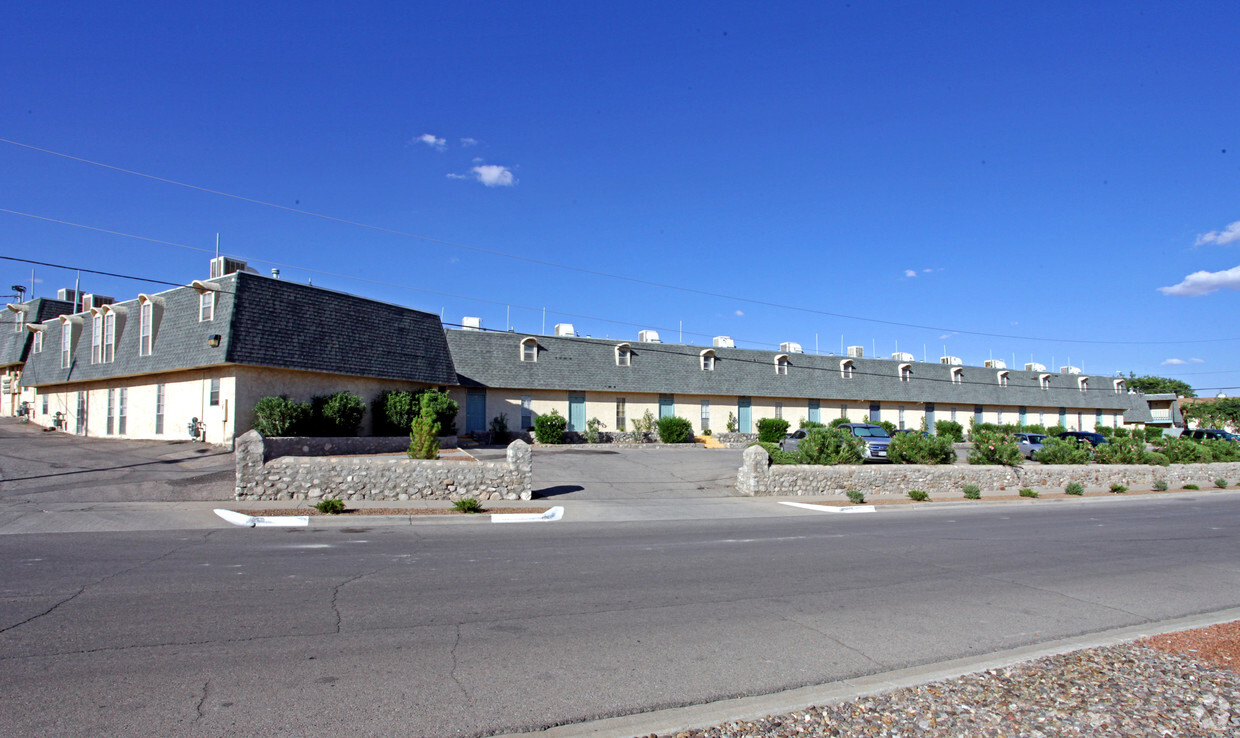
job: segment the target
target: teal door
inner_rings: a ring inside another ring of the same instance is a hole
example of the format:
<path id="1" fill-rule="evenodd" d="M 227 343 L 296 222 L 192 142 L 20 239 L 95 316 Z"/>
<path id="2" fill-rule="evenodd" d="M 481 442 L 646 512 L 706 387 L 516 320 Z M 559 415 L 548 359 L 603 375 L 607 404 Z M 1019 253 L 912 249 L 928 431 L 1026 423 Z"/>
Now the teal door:
<path id="1" fill-rule="evenodd" d="M 486 417 L 486 389 L 469 389 L 467 393 L 466 412 L 466 433 L 484 432 L 487 428 Z"/>
<path id="2" fill-rule="evenodd" d="M 569 394 L 569 409 L 567 430 L 581 432 L 585 432 L 586 421 L 585 398 L 584 394 Z"/>
<path id="3" fill-rule="evenodd" d="M 659 398 L 659 417 L 660 419 L 674 416 L 674 396 L 667 394 L 661 394 Z"/>
<path id="4" fill-rule="evenodd" d="M 811 399 L 808 403 L 808 418 L 809 422 L 820 423 L 820 401 L 816 399 Z"/>
<path id="5" fill-rule="evenodd" d="M 742 433 L 752 433 L 752 428 L 751 399 L 748 397 L 742 397 L 738 399 L 738 431 Z"/>

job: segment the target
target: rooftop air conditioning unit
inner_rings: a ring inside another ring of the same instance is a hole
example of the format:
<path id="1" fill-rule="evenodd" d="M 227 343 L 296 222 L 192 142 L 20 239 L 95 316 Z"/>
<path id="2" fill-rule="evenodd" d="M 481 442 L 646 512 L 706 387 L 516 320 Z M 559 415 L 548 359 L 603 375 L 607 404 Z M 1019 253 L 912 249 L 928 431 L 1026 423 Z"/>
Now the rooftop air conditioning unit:
<path id="1" fill-rule="evenodd" d="M 662 343 L 657 332 L 653 330 L 643 330 L 639 331 L 638 338 L 639 342 L 646 343 Z"/>
<path id="2" fill-rule="evenodd" d="M 993 369 L 1006 369 L 1006 365 L 1005 361 L 1001 360 L 990 359 L 984 362 L 985 367 Z"/>
<path id="3" fill-rule="evenodd" d="M 864 351 L 863 346 L 848 346 L 847 349 L 847 356 L 855 358 L 862 358 L 864 355 Z"/>
<path id="4" fill-rule="evenodd" d="M 555 325 L 554 330 L 556 336 L 561 337 L 574 337 L 576 336 L 573 324 L 561 323 Z"/>
<path id="5" fill-rule="evenodd" d="M 894 352 L 891 356 L 892 360 L 902 362 L 910 362 L 914 361 L 914 357 L 911 353 L 903 352 Z"/>
<path id="6" fill-rule="evenodd" d="M 791 342 L 785 342 L 780 344 L 780 351 L 786 353 L 803 353 L 802 347 L 799 343 Z"/>
<path id="7" fill-rule="evenodd" d="M 62 288 L 57 291 L 57 299 L 61 301 L 75 302 L 79 299 L 80 295 L 77 290 Z"/>
<path id="8" fill-rule="evenodd" d="M 730 337 L 726 336 L 716 336 L 713 340 L 713 346 L 719 348 L 734 348 L 735 346 L 734 340 Z"/>
<path id="9" fill-rule="evenodd" d="M 467 316 L 462 318 L 462 330 L 477 331 L 482 330 L 482 319 L 479 317 L 471 317 Z"/>
<path id="10" fill-rule="evenodd" d="M 245 261 L 228 257 L 221 256 L 211 260 L 210 278 L 215 279 L 232 273 L 244 271 L 251 271 Z"/>
<path id="11" fill-rule="evenodd" d="M 100 307 L 114 303 L 114 298 L 100 295 L 90 294 L 84 294 L 81 298 L 81 309 L 85 311 Z"/>
<path id="12" fill-rule="evenodd" d="M 949 356 L 944 356 L 940 358 L 940 363 L 945 365 L 958 366 L 963 364 L 961 357 Z"/>
<path id="13" fill-rule="evenodd" d="M 1045 365 L 1038 363 L 1026 363 L 1024 367 L 1026 371 L 1039 372 L 1044 372 L 1046 369 Z"/>
<path id="14" fill-rule="evenodd" d="M 1078 367 L 1072 366 L 1061 366 L 1059 372 L 1065 374 L 1070 374 L 1077 375 L 1081 374 L 1082 370 Z"/>

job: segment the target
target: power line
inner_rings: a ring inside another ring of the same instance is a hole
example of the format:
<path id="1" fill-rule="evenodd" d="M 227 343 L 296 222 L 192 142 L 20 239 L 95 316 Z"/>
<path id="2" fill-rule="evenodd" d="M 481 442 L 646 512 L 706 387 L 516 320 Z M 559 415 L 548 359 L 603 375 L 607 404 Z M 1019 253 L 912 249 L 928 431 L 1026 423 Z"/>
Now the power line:
<path id="1" fill-rule="evenodd" d="M 559 263 L 427 236 L 251 198 L 117 166 L 0 137 L 1 142 L 78 162 L 201 192 L 332 222 L 441 245 L 464 249 L 484 254 L 606 278 L 697 295 L 834 318 L 907 328 L 1012 340 L 1101 345 L 1169 345 L 1236 341 L 1240 338 L 1225 338 L 1166 341 L 1119 341 L 1036 337 L 974 331 L 865 317 L 708 291 Z"/>

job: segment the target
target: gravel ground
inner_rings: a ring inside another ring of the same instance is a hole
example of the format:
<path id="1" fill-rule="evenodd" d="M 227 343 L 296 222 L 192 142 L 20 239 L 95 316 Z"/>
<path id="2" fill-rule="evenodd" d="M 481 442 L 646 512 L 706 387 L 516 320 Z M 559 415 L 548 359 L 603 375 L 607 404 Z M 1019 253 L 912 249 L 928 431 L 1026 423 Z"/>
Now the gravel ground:
<path id="1" fill-rule="evenodd" d="M 1240 736 L 1240 621 L 1203 629 L 1163 635 L 1128 644 L 1078 651 L 822 707 L 673 734 L 677 738 L 770 738 L 838 736 Z"/>

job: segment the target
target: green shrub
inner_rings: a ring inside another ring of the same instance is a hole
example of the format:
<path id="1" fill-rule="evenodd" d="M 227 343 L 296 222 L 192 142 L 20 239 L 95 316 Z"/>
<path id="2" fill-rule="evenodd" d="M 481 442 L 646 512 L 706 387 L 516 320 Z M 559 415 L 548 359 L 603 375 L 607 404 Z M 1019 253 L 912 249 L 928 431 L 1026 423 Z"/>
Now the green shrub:
<path id="1" fill-rule="evenodd" d="M 1123 493 L 1128 491 L 1128 487 L 1122 484 L 1118 483 L 1114 483 L 1110 485 L 1110 492 L 1117 494 Z"/>
<path id="2" fill-rule="evenodd" d="M 836 418 L 830 421 L 827 428 L 833 429 L 843 424 L 850 423 L 849 419 L 845 416 L 846 417 L 842 417 Z"/>
<path id="3" fill-rule="evenodd" d="M 669 416 L 658 419 L 658 432 L 662 442 L 671 444 L 688 442 L 692 440 L 692 425 L 689 420 L 675 416 Z"/>
<path id="4" fill-rule="evenodd" d="M 963 428 L 960 423 L 948 420 L 939 420 L 935 422 L 935 432 L 936 436 L 948 439 L 950 442 L 955 443 L 964 442 L 964 437 Z"/>
<path id="5" fill-rule="evenodd" d="M 478 499 L 471 497 L 467 497 L 453 501 L 453 506 L 457 511 L 468 514 L 474 514 L 483 512 L 483 507 L 481 503 Z"/>
<path id="6" fill-rule="evenodd" d="M 815 428 L 809 430 L 804 438 L 799 441 L 798 454 L 801 463 L 818 465 L 861 464 L 864 459 L 864 441 L 854 436 L 845 429 L 835 428 L 827 429 Z"/>
<path id="7" fill-rule="evenodd" d="M 1163 437 L 1163 429 L 1160 427 L 1146 427 L 1144 433 L 1145 441 L 1152 443 L 1156 442 Z"/>
<path id="8" fill-rule="evenodd" d="M 702 431 L 702 435 L 707 436 L 709 436 L 708 437 L 712 435 L 712 431 L 709 429 L 705 429 Z"/>
<path id="9" fill-rule="evenodd" d="M 758 445 L 768 452 L 770 464 L 800 464 L 800 458 L 796 455 L 783 451 L 777 444 L 766 442 L 759 442 L 750 445 Z"/>
<path id="10" fill-rule="evenodd" d="M 1198 485 L 1189 483 L 1191 484 L 1184 484 L 1181 489 L 1188 490 L 1200 490 L 1200 487 Z"/>
<path id="11" fill-rule="evenodd" d="M 824 429 L 828 427 L 827 425 L 820 422 L 801 419 L 799 422 L 799 428 L 807 430 L 814 428 L 819 428 Z"/>
<path id="12" fill-rule="evenodd" d="M 494 444 L 506 445 L 510 442 L 511 434 L 508 428 L 506 414 L 501 413 L 490 421 L 491 442 Z"/>
<path id="13" fill-rule="evenodd" d="M 1046 435 L 1052 437 L 1067 431 L 1067 428 L 1061 425 L 1056 425 L 1047 427 L 1046 431 Z"/>
<path id="14" fill-rule="evenodd" d="M 925 491 L 913 489 L 907 492 L 908 497 L 914 501 L 925 501 L 929 500 L 929 494 Z"/>
<path id="15" fill-rule="evenodd" d="M 973 448 L 970 452 L 968 458 L 969 463 L 975 465 L 993 465 L 1016 466 L 1020 465 L 1022 460 L 1017 443 L 1012 435 L 996 433 L 992 431 L 975 429 L 971 435 L 973 442 Z"/>
<path id="16" fill-rule="evenodd" d="M 364 399 L 343 391 L 326 396 L 315 397 L 312 402 L 315 418 L 315 423 L 321 435 L 329 437 L 347 437 L 356 436 L 366 409 Z"/>
<path id="17" fill-rule="evenodd" d="M 428 389 L 418 392 L 419 412 L 428 408 L 433 414 L 440 428 L 441 435 L 448 436 L 457 435 L 457 430 L 455 424 L 456 417 L 459 411 L 459 404 L 450 398 L 449 393 L 434 389 Z"/>
<path id="18" fill-rule="evenodd" d="M 859 490 L 854 488 L 846 490 L 846 495 L 851 502 L 855 504 L 861 504 L 865 503 L 865 495 Z"/>
<path id="19" fill-rule="evenodd" d="M 1215 486 L 1220 489 L 1226 489 L 1228 486 L 1228 481 L 1224 478 L 1219 478 L 1214 480 Z"/>
<path id="20" fill-rule="evenodd" d="M 1211 439 L 1200 442 L 1202 446 L 1209 450 L 1211 458 L 1213 462 L 1227 462 L 1240 460 L 1240 443 L 1219 439 Z"/>
<path id="21" fill-rule="evenodd" d="M 1162 437 L 1155 443 L 1158 451 L 1166 455 L 1172 464 L 1204 463 L 1210 463 L 1213 459 L 1209 448 L 1190 439 L 1181 438 Z"/>
<path id="22" fill-rule="evenodd" d="M 1156 491 L 1167 491 L 1169 487 L 1167 480 L 1163 479 L 1156 479 L 1153 484 L 1153 489 Z"/>
<path id="23" fill-rule="evenodd" d="M 1133 438 L 1138 437 L 1125 427 L 1117 427 L 1113 429 L 1113 438 Z M 1144 440 L 1143 436 L 1140 440 Z"/>
<path id="24" fill-rule="evenodd" d="M 1114 436 L 1114 427 L 1099 424 L 1095 426 L 1094 432 L 1098 433 L 1109 439 Z"/>
<path id="25" fill-rule="evenodd" d="M 586 438 L 587 442 L 593 444 L 598 443 L 600 436 L 600 428 L 604 425 L 602 421 L 596 417 L 591 417 L 586 424 Z"/>
<path id="26" fill-rule="evenodd" d="M 1094 449 L 1093 459 L 1095 463 L 1104 464 L 1144 464 L 1146 453 L 1144 440 L 1133 438 L 1113 438 L 1110 443 L 1103 444 Z"/>
<path id="27" fill-rule="evenodd" d="M 726 428 L 727 432 L 732 433 L 737 432 L 737 420 L 735 414 L 729 411 L 728 418 L 726 424 Z"/>
<path id="28" fill-rule="evenodd" d="M 376 435 L 386 436 L 403 435 L 408 432 L 420 411 L 420 406 L 414 392 L 399 390 L 385 390 L 378 395 L 372 403 L 372 415 Z"/>
<path id="29" fill-rule="evenodd" d="M 313 506 L 320 512 L 326 514 L 339 514 L 344 512 L 345 508 L 345 504 L 343 500 L 339 499 L 324 499 Z"/>
<path id="30" fill-rule="evenodd" d="M 1143 463 L 1147 465 L 1168 466 L 1170 465 L 1170 460 L 1164 453 L 1152 451 L 1146 453 L 1144 457 Z"/>
<path id="31" fill-rule="evenodd" d="M 252 428 L 266 437 L 283 437 L 305 435 L 311 416 L 311 406 L 307 403 L 300 403 L 289 400 L 287 396 L 282 395 L 277 397 L 264 397 L 256 402 L 253 412 Z"/>
<path id="32" fill-rule="evenodd" d="M 867 418 L 866 422 L 871 424 L 880 426 L 887 432 L 889 436 L 894 434 L 898 427 L 896 424 L 889 421 L 880 420 L 876 421 L 871 421 Z"/>
<path id="33" fill-rule="evenodd" d="M 1079 483 L 1074 481 L 1067 484 L 1064 489 L 1064 493 L 1068 495 L 1079 496 L 1084 495 L 1084 487 Z"/>
<path id="34" fill-rule="evenodd" d="M 1037 498 L 1040 496 L 1039 493 L 1030 488 L 1021 488 L 1019 491 L 1019 496 L 1029 498 Z"/>
<path id="35" fill-rule="evenodd" d="M 439 447 L 438 435 L 439 431 L 439 425 L 431 412 L 425 410 L 411 422 L 410 445 L 407 453 L 409 457 L 415 459 L 432 460 L 437 458 Z"/>
<path id="36" fill-rule="evenodd" d="M 979 487 L 974 484 L 966 484 L 963 488 L 963 494 L 965 499 L 973 500 L 977 500 L 981 498 L 981 492 Z"/>
<path id="37" fill-rule="evenodd" d="M 789 421 L 778 418 L 763 418 L 758 421 L 757 425 L 759 437 L 759 441 L 771 443 L 777 443 L 782 440 L 786 436 L 789 425 Z"/>
<path id="38" fill-rule="evenodd" d="M 568 421 L 553 408 L 550 412 L 536 417 L 534 421 L 534 432 L 537 442 L 541 444 L 564 444 L 564 434 Z"/>
<path id="39" fill-rule="evenodd" d="M 1086 441 L 1071 437 L 1063 438 L 1055 438 L 1049 437 L 1043 440 L 1043 448 L 1034 455 L 1035 460 L 1044 464 L 1085 464 L 1089 463 L 1092 451 L 1091 445 Z"/>
<path id="40" fill-rule="evenodd" d="M 632 431 L 637 442 L 644 442 L 648 440 L 646 436 L 654 431 L 656 426 L 656 420 L 651 410 L 647 409 L 641 417 L 631 419 Z"/>
<path id="41" fill-rule="evenodd" d="M 940 436 L 925 436 L 920 432 L 896 434 L 891 441 L 888 448 L 888 460 L 894 463 L 909 464 L 923 464 L 934 465 L 951 464 L 956 461 L 956 456 L 952 443 L 948 438 Z"/>

